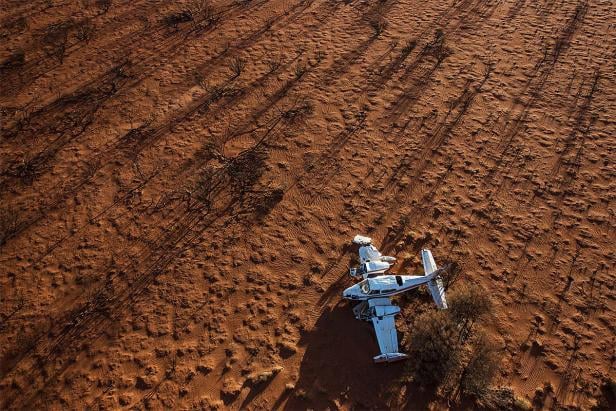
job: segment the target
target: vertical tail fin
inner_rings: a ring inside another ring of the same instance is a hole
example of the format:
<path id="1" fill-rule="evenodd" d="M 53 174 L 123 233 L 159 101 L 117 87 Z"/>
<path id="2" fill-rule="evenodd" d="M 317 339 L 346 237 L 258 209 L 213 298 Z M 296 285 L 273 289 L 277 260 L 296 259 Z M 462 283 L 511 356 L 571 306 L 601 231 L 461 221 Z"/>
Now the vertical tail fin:
<path id="1" fill-rule="evenodd" d="M 447 309 L 447 304 L 444 287 L 441 278 L 437 275 L 428 282 L 427 285 L 435 303 L 439 309 Z M 431 275 L 438 270 L 431 252 L 425 249 L 421 251 L 422 257 L 422 261 L 425 273 L 426 276 Z"/>

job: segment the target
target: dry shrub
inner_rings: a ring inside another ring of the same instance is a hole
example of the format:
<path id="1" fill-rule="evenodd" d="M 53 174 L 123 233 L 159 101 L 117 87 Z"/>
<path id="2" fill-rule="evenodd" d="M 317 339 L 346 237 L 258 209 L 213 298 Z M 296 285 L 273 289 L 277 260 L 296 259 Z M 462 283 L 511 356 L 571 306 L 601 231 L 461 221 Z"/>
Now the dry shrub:
<path id="1" fill-rule="evenodd" d="M 94 32 L 94 27 L 91 22 L 88 20 L 78 25 L 77 30 L 75 35 L 78 40 L 84 42 L 88 42 L 92 39 Z"/>
<path id="2" fill-rule="evenodd" d="M 208 27 L 216 23 L 219 18 L 216 14 L 213 8 L 210 4 L 209 0 L 200 0 L 189 9 L 193 17 L 206 27 Z"/>
<path id="3" fill-rule="evenodd" d="M 284 121 L 290 124 L 295 124 L 305 120 L 308 117 L 313 114 L 314 110 L 314 105 L 309 101 L 303 101 L 300 103 L 295 105 L 283 113 L 282 117 Z"/>
<path id="4" fill-rule="evenodd" d="M 245 61 L 238 57 L 235 57 L 231 62 L 229 66 L 232 73 L 232 79 L 235 79 L 240 76 L 243 71 L 245 67 Z"/>
<path id="5" fill-rule="evenodd" d="M 466 366 L 462 372 L 459 385 L 460 391 L 463 395 L 479 398 L 486 394 L 490 383 L 496 373 L 499 363 L 495 346 L 487 340 L 486 336 L 481 336 L 473 345 L 471 355 Z"/>
<path id="6" fill-rule="evenodd" d="M 295 79 L 299 80 L 307 71 L 306 65 L 300 62 L 298 62 L 294 69 Z"/>
<path id="7" fill-rule="evenodd" d="M 23 67 L 25 63 L 25 52 L 20 49 L 12 54 L 0 64 L 0 72 L 7 71 Z"/>
<path id="8" fill-rule="evenodd" d="M 60 23 L 52 24 L 46 28 L 41 40 L 42 47 L 47 56 L 57 58 L 61 64 L 64 58 L 68 41 L 68 35 L 70 27 L 74 24 L 71 20 Z"/>
<path id="9" fill-rule="evenodd" d="M 423 385 L 439 388 L 441 393 L 455 399 L 459 395 L 477 400 L 488 394 L 491 381 L 497 370 L 500 361 L 496 347 L 488 341 L 486 336 L 473 326 L 489 312 L 490 304 L 486 296 L 477 286 L 466 286 L 455 291 L 448 297 L 449 309 L 440 311 L 429 311 L 419 316 L 413 325 L 408 351 L 413 360 L 410 364 L 410 370 L 415 381 Z"/>
<path id="10" fill-rule="evenodd" d="M 283 199 L 284 195 L 284 190 L 281 188 L 276 188 L 272 189 L 266 190 L 261 194 L 258 204 L 256 205 L 256 209 L 257 217 L 263 217 L 269 214 L 274 207 Z"/>
<path id="11" fill-rule="evenodd" d="M 167 26 L 176 30 L 178 29 L 178 24 L 185 23 L 193 21 L 193 13 L 189 10 L 184 10 L 179 12 L 168 15 L 163 18 L 163 24 Z"/>
<path id="12" fill-rule="evenodd" d="M 460 360 L 460 349 L 458 341 L 458 330 L 445 311 L 429 311 L 419 316 L 415 322 L 408 352 L 413 361 L 410 363 L 412 372 L 417 382 L 423 385 L 440 385 L 457 366 Z"/>
<path id="13" fill-rule="evenodd" d="M 272 381 L 275 376 L 279 374 L 284 368 L 280 366 L 276 366 L 270 370 L 267 370 L 257 374 L 248 377 L 245 384 L 252 386 L 258 386 L 266 384 Z"/>
<path id="14" fill-rule="evenodd" d="M 446 46 L 445 39 L 445 34 L 441 29 L 437 29 L 433 40 L 425 46 L 424 51 L 429 55 L 435 57 L 438 61 L 442 61 L 450 55 L 452 54 L 452 50 Z"/>
<path id="15" fill-rule="evenodd" d="M 383 17 L 379 16 L 370 21 L 370 26 L 372 27 L 374 34 L 374 38 L 378 37 L 384 32 L 387 27 L 388 23 L 387 22 Z"/>
<path id="16" fill-rule="evenodd" d="M 268 72 L 266 73 L 270 74 L 274 72 L 280 68 L 281 64 L 281 63 L 280 59 L 268 59 L 266 63 L 268 68 Z"/>
<path id="17" fill-rule="evenodd" d="M 17 216 L 13 213 L 7 210 L 0 210 L 0 246 L 4 245 L 5 243 L 17 233 L 19 226 Z"/>
<path id="18" fill-rule="evenodd" d="M 110 9 L 112 5 L 112 0 L 96 0 L 95 3 L 96 6 L 100 9 L 101 13 L 102 14 L 103 14 L 107 13 Z"/>
<path id="19" fill-rule="evenodd" d="M 530 401 L 524 397 L 518 395 L 514 395 L 512 409 L 516 411 L 530 411 L 534 409 Z"/>
<path id="20" fill-rule="evenodd" d="M 480 288 L 476 286 L 466 285 L 457 289 L 448 296 L 448 312 L 453 322 L 459 325 L 459 337 L 462 342 L 469 338 L 472 332 L 473 325 L 481 318 L 489 313 L 491 305 L 486 293 Z"/>
<path id="21" fill-rule="evenodd" d="M 417 41 L 415 40 L 408 40 L 405 44 L 402 50 L 402 52 L 404 55 L 408 55 L 409 54 L 414 50 L 417 45 Z"/>
<path id="22" fill-rule="evenodd" d="M 232 184 L 242 193 L 249 191 L 253 187 L 263 174 L 265 169 L 265 161 L 267 157 L 266 151 L 257 149 L 251 149 L 240 154 L 230 162 L 227 171 L 232 180 Z"/>
<path id="23" fill-rule="evenodd" d="M 499 387 L 497 388 L 488 388 L 484 394 L 475 403 L 478 409 L 490 411 L 500 411 L 504 410 L 519 411 L 530 411 L 534 409 L 530 401 L 524 397 L 517 394 L 509 387 Z"/>
<path id="24" fill-rule="evenodd" d="M 445 268 L 441 274 L 441 278 L 443 282 L 443 285 L 446 291 L 450 289 L 450 287 L 456 283 L 462 274 L 463 272 L 462 268 L 457 262 L 453 261 L 444 265 L 444 269 Z"/>

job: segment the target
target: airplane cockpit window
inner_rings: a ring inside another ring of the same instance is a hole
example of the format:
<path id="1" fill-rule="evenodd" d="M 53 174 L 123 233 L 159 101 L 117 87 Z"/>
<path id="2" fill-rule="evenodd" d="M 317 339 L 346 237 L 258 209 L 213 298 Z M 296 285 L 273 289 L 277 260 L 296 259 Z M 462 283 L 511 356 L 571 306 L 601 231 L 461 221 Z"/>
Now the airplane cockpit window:
<path id="1" fill-rule="evenodd" d="M 398 276 L 395 276 L 397 284 L 400 286 L 404 285 L 403 284 L 403 281 L 401 276 L 397 275 Z"/>
<path id="2" fill-rule="evenodd" d="M 366 280 L 360 283 L 360 287 L 361 291 L 365 294 L 369 294 L 370 293 L 370 289 L 369 282 Z"/>

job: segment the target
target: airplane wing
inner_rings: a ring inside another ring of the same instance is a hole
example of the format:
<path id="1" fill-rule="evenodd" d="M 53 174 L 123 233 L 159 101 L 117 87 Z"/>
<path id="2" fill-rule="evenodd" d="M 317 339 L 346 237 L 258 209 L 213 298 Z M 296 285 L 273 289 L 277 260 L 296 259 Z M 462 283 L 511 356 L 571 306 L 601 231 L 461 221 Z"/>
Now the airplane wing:
<path id="1" fill-rule="evenodd" d="M 398 352 L 398 342 L 397 333 L 395 325 L 395 315 L 400 312 L 400 308 L 392 304 L 389 298 L 368 299 L 368 303 L 372 311 L 373 316 L 371 319 L 376 333 L 377 339 L 381 354 L 374 357 L 374 362 L 391 362 L 407 358 L 406 354 Z"/>

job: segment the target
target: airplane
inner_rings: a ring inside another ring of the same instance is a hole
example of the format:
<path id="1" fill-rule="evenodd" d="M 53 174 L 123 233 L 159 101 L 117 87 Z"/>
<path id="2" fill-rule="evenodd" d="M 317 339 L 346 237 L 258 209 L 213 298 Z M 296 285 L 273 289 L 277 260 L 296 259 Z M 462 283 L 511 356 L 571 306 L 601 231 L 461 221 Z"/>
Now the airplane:
<path id="1" fill-rule="evenodd" d="M 407 354 L 399 352 L 397 334 L 394 317 L 400 312 L 400 308 L 392 303 L 390 297 L 416 288 L 422 285 L 427 286 L 435 303 L 439 309 L 447 309 L 447 304 L 444 287 L 440 275 L 444 270 L 437 267 L 431 252 L 426 249 L 422 249 L 421 254 L 425 275 L 421 276 L 401 275 L 383 275 L 367 278 L 343 291 L 343 298 L 361 302 L 352 309 L 356 319 L 373 322 L 379 347 L 381 354 L 373 357 L 374 363 L 393 362 L 408 358 Z"/>
<path id="2" fill-rule="evenodd" d="M 364 279 L 371 278 L 385 273 L 391 266 L 395 264 L 396 258 L 391 256 L 384 256 L 379 251 L 372 243 L 372 238 L 360 235 L 356 235 L 353 240 L 353 243 L 360 245 L 359 252 L 359 256 L 360 266 L 357 268 L 351 268 L 349 273 L 351 277 L 356 278 L 361 276 Z"/>

